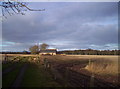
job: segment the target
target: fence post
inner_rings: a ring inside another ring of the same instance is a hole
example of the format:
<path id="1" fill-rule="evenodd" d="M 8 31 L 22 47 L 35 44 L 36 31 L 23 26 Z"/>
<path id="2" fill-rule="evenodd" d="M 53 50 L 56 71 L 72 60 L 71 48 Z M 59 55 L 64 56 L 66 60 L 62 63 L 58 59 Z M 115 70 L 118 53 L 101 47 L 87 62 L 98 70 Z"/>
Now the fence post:
<path id="1" fill-rule="evenodd" d="M 94 72 L 93 70 L 91 75 L 90 82 L 90 87 L 94 87 L 94 79 L 95 75 L 94 77 Z M 93 62 L 92 63 L 90 59 L 89 62 L 89 66 L 91 66 L 92 66 Z M 89 67 L 91 68 L 93 67 Z"/>
<path id="2" fill-rule="evenodd" d="M 66 67 L 65 74 L 65 87 L 68 87 L 68 77 L 69 73 L 67 72 L 69 72 L 68 67 Z"/>
<path id="3" fill-rule="evenodd" d="M 5 54 L 5 56 L 4 60 L 7 61 L 7 54 Z"/>
<path id="4" fill-rule="evenodd" d="M 94 73 L 92 73 L 90 80 L 90 87 L 94 87 Z"/>
<path id="5" fill-rule="evenodd" d="M 90 58 L 89 61 L 89 67 L 91 63 L 91 62 Z"/>

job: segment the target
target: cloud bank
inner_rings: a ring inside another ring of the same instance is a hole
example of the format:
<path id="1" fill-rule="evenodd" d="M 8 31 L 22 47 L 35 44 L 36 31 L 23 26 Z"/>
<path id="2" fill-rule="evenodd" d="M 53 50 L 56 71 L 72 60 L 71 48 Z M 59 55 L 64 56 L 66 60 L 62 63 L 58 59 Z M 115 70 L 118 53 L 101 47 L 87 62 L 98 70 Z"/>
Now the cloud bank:
<path id="1" fill-rule="evenodd" d="M 32 2 L 28 5 L 32 8 L 43 8 L 47 9 L 43 12 L 26 12 L 25 16 L 20 15 L 8 16 L 7 20 L 3 22 L 3 27 L 2 36 L 3 42 L 2 47 L 3 45 L 3 51 L 19 51 L 28 50 L 30 46 L 40 43 L 45 43 L 49 44 L 51 48 L 57 48 L 58 50 L 73 49 L 85 49 L 89 48 L 96 49 L 118 49 L 118 45 L 117 47 L 118 41 L 118 3 L 116 2 L 83 2 L 54 2 L 40 2 L 34 3 Z"/>

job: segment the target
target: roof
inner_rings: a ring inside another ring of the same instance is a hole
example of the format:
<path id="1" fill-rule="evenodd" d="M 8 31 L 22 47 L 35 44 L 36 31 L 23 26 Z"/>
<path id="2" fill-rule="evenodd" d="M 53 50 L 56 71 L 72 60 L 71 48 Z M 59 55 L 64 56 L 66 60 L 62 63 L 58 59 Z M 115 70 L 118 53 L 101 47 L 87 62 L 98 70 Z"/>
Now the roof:
<path id="1" fill-rule="evenodd" d="M 48 49 L 44 50 L 40 50 L 40 53 L 56 53 L 57 50 L 55 49 Z"/>

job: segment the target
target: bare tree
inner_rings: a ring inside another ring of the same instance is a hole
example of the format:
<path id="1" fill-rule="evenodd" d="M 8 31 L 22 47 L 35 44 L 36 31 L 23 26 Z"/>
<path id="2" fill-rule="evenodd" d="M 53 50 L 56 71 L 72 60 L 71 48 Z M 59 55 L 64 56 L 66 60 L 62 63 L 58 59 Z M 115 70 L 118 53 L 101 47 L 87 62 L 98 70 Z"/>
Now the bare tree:
<path id="1" fill-rule="evenodd" d="M 44 43 L 40 45 L 40 50 L 44 50 L 48 48 L 50 46 L 48 44 Z"/>
<path id="2" fill-rule="evenodd" d="M 3 15 L 6 19 L 7 18 L 5 14 L 6 13 L 10 15 L 10 16 L 14 14 L 20 14 L 25 15 L 24 11 L 43 11 L 46 9 L 33 9 L 28 7 L 27 3 L 23 2 L 20 2 L 16 0 L 5 0 L 7 1 L 3 0 L 2 0 L 0 4 L 0 7 L 2 7 L 2 17 Z"/>
<path id="3" fill-rule="evenodd" d="M 39 53 L 39 46 L 37 45 L 33 45 L 35 46 L 31 46 L 29 49 L 29 51 L 32 53 L 30 54 L 35 54 Z"/>

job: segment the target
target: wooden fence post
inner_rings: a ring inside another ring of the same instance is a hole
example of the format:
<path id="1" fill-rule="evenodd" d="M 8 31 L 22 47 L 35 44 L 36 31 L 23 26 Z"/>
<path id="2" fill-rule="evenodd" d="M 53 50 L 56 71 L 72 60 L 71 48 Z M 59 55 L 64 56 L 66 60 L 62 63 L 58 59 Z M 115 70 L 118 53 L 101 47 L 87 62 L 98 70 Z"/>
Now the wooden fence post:
<path id="1" fill-rule="evenodd" d="M 94 73 L 92 73 L 90 80 L 90 87 L 94 87 Z"/>
<path id="2" fill-rule="evenodd" d="M 7 61 L 7 54 L 5 54 L 4 62 L 5 61 Z"/>
<path id="3" fill-rule="evenodd" d="M 90 58 L 89 61 L 89 67 L 91 63 L 91 62 Z"/>
<path id="4" fill-rule="evenodd" d="M 95 75 L 94 77 L 94 72 L 93 70 L 90 80 L 90 87 L 94 87 L 94 79 Z M 90 67 L 93 63 L 93 61 L 92 63 L 90 59 L 89 62 Z M 92 68 L 92 67 L 91 66 L 91 68 Z"/>
<path id="5" fill-rule="evenodd" d="M 43 61 L 45 69 L 46 71 L 47 65 L 47 59 L 45 58 L 44 57 Z"/>
<path id="6" fill-rule="evenodd" d="M 68 80 L 69 76 L 67 75 L 69 75 L 69 71 L 68 67 L 66 67 L 65 74 L 65 87 L 68 87 Z"/>

